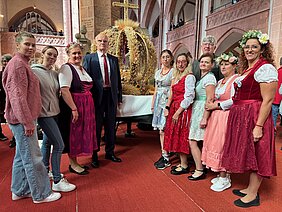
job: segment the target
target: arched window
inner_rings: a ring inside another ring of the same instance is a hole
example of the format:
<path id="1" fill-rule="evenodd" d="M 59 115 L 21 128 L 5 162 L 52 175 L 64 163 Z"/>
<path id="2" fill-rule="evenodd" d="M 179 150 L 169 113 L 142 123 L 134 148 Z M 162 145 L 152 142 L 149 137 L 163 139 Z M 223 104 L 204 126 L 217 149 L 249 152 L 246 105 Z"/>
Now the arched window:
<path id="1" fill-rule="evenodd" d="M 13 22 L 9 24 L 9 31 L 22 31 L 20 30 L 26 31 L 37 34 L 42 34 L 57 35 L 57 31 L 56 28 L 52 22 L 47 16 L 42 13 L 32 10 L 33 11 L 28 11 L 24 13 L 20 13 L 14 18 Z"/>
<path id="2" fill-rule="evenodd" d="M 194 19 L 195 13 L 195 0 L 186 0 L 183 4 L 178 14 L 178 17 L 177 24 L 180 26 L 184 24 L 186 22 Z"/>
<path id="3" fill-rule="evenodd" d="M 153 26 L 152 35 L 154 38 L 159 36 L 159 18 L 158 16 L 157 20 L 156 20 L 154 25 Z"/>

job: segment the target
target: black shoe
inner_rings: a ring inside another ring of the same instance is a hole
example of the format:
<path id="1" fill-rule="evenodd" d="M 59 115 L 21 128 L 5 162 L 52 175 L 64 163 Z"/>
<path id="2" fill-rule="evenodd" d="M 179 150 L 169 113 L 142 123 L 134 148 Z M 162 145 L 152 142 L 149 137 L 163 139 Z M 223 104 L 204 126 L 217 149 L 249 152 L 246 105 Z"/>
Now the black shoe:
<path id="1" fill-rule="evenodd" d="M 86 170 L 89 170 L 89 166 L 83 165 L 85 166 L 82 166 L 80 167 Z"/>
<path id="2" fill-rule="evenodd" d="M 13 136 L 12 140 L 10 140 L 9 148 L 10 146 L 10 148 L 14 148 L 16 146 L 16 142 Z"/>
<path id="3" fill-rule="evenodd" d="M 110 160 L 113 162 L 122 162 L 122 160 L 114 155 L 115 154 L 107 155 L 106 153 L 105 158 L 105 159 Z"/>
<path id="4" fill-rule="evenodd" d="M 168 159 L 167 161 L 164 157 L 163 160 L 159 162 L 156 166 L 156 167 L 158 170 L 162 170 L 172 165 L 170 163 Z"/>
<path id="5" fill-rule="evenodd" d="M 248 194 L 243 193 L 238 189 L 234 189 L 233 188 L 232 193 L 238 196 L 243 197 L 247 195 Z"/>
<path id="6" fill-rule="evenodd" d="M 196 181 L 201 180 L 206 178 L 206 174 L 205 174 L 204 170 L 196 170 L 203 173 L 201 175 L 197 177 L 193 177 L 193 175 L 189 176 L 188 175 L 188 179 L 192 181 Z"/>
<path id="7" fill-rule="evenodd" d="M 76 174 L 81 175 L 86 175 L 90 173 L 88 171 L 84 169 L 82 172 L 78 172 L 74 170 L 71 166 L 70 164 L 69 167 L 69 171 Z"/>
<path id="8" fill-rule="evenodd" d="M 98 158 L 98 153 L 97 152 L 93 152 L 92 157 L 92 161 L 91 166 L 94 168 L 99 168 L 99 164 L 100 166 Z"/>
<path id="9" fill-rule="evenodd" d="M 168 155 L 168 157 L 171 157 L 175 155 L 177 153 L 173 152 L 169 152 Z"/>
<path id="10" fill-rule="evenodd" d="M 164 158 L 162 155 L 154 164 L 155 167 L 161 162 L 165 159 Z"/>
<path id="11" fill-rule="evenodd" d="M 99 168 L 99 164 L 100 166 L 99 161 L 100 160 L 95 160 L 97 161 L 92 161 L 91 166 L 94 168 Z"/>
<path id="12" fill-rule="evenodd" d="M 245 203 L 240 199 L 235 200 L 234 203 L 236 206 L 244 208 L 248 208 L 254 206 L 258 206 L 260 205 L 260 201 L 259 194 L 257 194 L 256 198 L 253 200 L 247 203 Z"/>
<path id="13" fill-rule="evenodd" d="M 0 141 L 5 141 L 9 139 L 3 134 L 0 134 Z"/>
<path id="14" fill-rule="evenodd" d="M 180 175 L 189 173 L 189 167 L 185 168 L 184 169 L 181 165 L 179 168 L 181 168 L 181 170 L 179 171 L 176 170 L 178 167 L 175 169 L 173 169 L 171 170 L 171 174 L 176 175 Z"/>
<path id="15" fill-rule="evenodd" d="M 171 165 L 171 170 L 173 170 L 181 166 L 181 164 L 176 165 L 172 166 Z"/>

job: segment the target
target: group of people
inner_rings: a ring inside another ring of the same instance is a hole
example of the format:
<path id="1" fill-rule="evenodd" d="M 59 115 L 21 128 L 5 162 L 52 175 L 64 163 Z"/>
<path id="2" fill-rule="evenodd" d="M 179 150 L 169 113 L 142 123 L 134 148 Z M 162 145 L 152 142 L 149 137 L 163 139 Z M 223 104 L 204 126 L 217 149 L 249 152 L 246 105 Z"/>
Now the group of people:
<path id="1" fill-rule="evenodd" d="M 250 172 L 249 184 L 246 188 L 233 190 L 233 194 L 242 197 L 234 202 L 235 206 L 244 207 L 258 206 L 260 202 L 258 191 L 263 179 L 276 175 L 274 132 L 274 127 L 271 111 L 272 104 L 277 88 L 278 75 L 274 65 L 272 46 L 267 35 L 253 29 L 244 34 L 240 43 L 242 51 L 239 59 L 231 53 L 224 53 L 215 60 L 214 52 L 216 43 L 214 36 L 208 36 L 203 39 L 201 46 L 203 53 L 198 60 L 192 61 L 191 54 L 182 53 L 176 56 L 174 68 L 174 57 L 170 49 L 162 50 L 160 59 L 162 66 L 155 74 L 155 90 L 151 107 L 153 114 L 152 126 L 159 131 L 162 157 L 154 163 L 156 168 L 161 170 L 171 166 L 170 159 L 171 154 L 178 153 L 181 163 L 171 167 L 171 174 L 177 175 L 190 173 L 189 154 L 193 157 L 195 164 L 195 171 L 187 178 L 193 182 L 206 178 L 206 168 L 219 173 L 212 181 L 211 190 L 219 192 L 231 187 L 231 173 Z M 15 138 L 16 151 L 13 163 L 11 192 L 13 201 L 31 197 L 34 203 L 57 201 L 61 196 L 60 192 L 68 192 L 77 189 L 75 185 L 67 181 L 60 170 L 60 166 L 62 153 L 69 153 L 69 171 L 79 175 L 88 175 L 89 167 L 79 163 L 78 156 L 92 155 L 91 167 L 96 168 L 100 166 L 98 154 L 100 150 L 101 133 L 104 125 L 105 149 L 105 158 L 114 162 L 122 162 L 114 153 L 115 143 L 116 107 L 122 103 L 122 90 L 118 59 L 108 53 L 108 36 L 102 32 L 95 37 L 97 52 L 82 57 L 82 46 L 77 43 L 67 44 L 66 51 L 69 60 L 58 71 L 53 68 L 59 53 L 53 45 L 42 48 L 42 61 L 30 66 L 29 62 L 35 52 L 36 44 L 34 36 L 27 32 L 19 32 L 16 37 L 17 52 L 1 73 L 6 98 L 5 117 Z M 44 131 L 42 147 L 39 148 L 36 130 L 38 124 Z M 50 177 L 53 182 L 50 186 Z"/>
<path id="2" fill-rule="evenodd" d="M 250 30 L 244 34 L 240 42 L 242 50 L 239 59 L 230 52 L 221 54 L 217 59 L 214 54 L 216 42 L 214 36 L 208 36 L 203 39 L 201 46 L 203 53 L 198 60 L 193 60 L 187 53 L 182 53 L 176 56 L 175 67 L 173 69 L 174 59 L 172 52 L 167 49 L 162 51 L 160 57 L 162 68 L 155 73 L 155 90 L 152 105 L 153 118 L 152 126 L 159 130 L 162 156 L 154 164 L 156 168 L 161 170 L 171 166 L 170 155 L 176 152 L 180 159 L 180 164 L 171 167 L 171 174 L 176 175 L 190 173 L 189 154 L 194 159 L 195 169 L 188 178 L 191 182 L 206 179 L 207 168 L 218 173 L 217 177 L 211 180 L 211 190 L 220 192 L 231 187 L 231 174 L 249 172 L 250 174 L 248 187 L 241 189 L 234 189 L 233 194 L 241 197 L 234 202 L 236 206 L 245 208 L 260 205 L 260 199 L 258 191 L 263 179 L 276 175 L 274 128 L 271 109 L 277 87 L 278 75 L 274 63 L 272 46 L 267 35 L 257 30 Z"/>
<path id="3" fill-rule="evenodd" d="M 117 58 L 107 53 L 108 47 L 108 36 L 102 32 L 96 36 L 95 41 L 97 48 L 97 53 L 87 55 L 82 62 L 82 46 L 77 43 L 69 43 L 65 49 L 69 60 L 58 70 L 54 69 L 59 52 L 54 46 L 47 46 L 42 49 L 40 61 L 33 64 L 29 63 L 36 50 L 36 41 L 34 36 L 27 32 L 19 32 L 15 38 L 17 51 L 1 73 L 6 98 L 5 117 L 15 138 L 16 148 L 12 171 L 12 181 L 11 188 L 13 201 L 31 197 L 34 203 L 40 203 L 56 201 L 62 196 L 59 192 L 69 192 L 76 189 L 75 185 L 68 182 L 60 170 L 61 159 L 62 153 L 68 153 L 69 159 L 69 171 L 78 175 L 85 175 L 89 173 L 89 167 L 79 163 L 77 157 L 91 155 L 92 159 L 92 168 L 99 168 L 98 153 L 100 149 L 100 144 L 102 128 L 104 125 L 105 147 L 105 158 L 114 162 L 122 162 L 114 153 L 115 141 L 115 120 L 117 105 L 122 103 L 121 81 L 118 62 Z M 44 132 L 42 145 L 40 150 L 36 130 L 38 124 Z M 52 186 L 49 184 L 52 179 Z"/>

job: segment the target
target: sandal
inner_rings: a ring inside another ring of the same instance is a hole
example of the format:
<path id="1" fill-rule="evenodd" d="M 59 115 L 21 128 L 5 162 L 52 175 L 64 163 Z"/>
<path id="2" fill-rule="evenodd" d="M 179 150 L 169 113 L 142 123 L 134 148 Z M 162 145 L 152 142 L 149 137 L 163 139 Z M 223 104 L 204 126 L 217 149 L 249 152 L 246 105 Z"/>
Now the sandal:
<path id="1" fill-rule="evenodd" d="M 201 172 L 203 173 L 199 176 L 197 177 L 192 176 L 194 175 L 188 176 L 189 181 L 190 180 L 195 181 L 203 179 L 207 178 L 206 177 L 206 175 L 204 170 L 197 170 L 196 168 L 196 171 Z"/>
<path id="2" fill-rule="evenodd" d="M 180 165 L 182 164 L 178 164 L 178 165 L 173 166 L 172 165 L 171 170 L 175 169 L 182 166 Z"/>
<path id="3" fill-rule="evenodd" d="M 181 166 L 179 167 L 176 167 L 176 168 L 171 170 L 171 174 L 176 175 L 186 174 L 189 173 L 189 169 L 191 169 L 189 167 L 185 168 Z M 177 171 L 177 168 L 179 168 L 182 170 L 178 171 Z"/>

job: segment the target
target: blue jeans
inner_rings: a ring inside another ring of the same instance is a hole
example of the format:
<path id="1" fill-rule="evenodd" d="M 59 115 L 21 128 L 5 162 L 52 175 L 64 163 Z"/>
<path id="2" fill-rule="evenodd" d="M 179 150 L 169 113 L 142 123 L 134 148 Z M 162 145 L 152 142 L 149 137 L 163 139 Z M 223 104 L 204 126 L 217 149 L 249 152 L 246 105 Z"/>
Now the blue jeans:
<path id="1" fill-rule="evenodd" d="M 38 118 L 38 123 L 42 129 L 44 133 L 43 136 L 43 141 L 42 145 L 41 150 L 43 157 L 43 163 L 48 170 L 49 166 L 50 154 L 51 149 L 51 145 L 53 145 L 53 148 L 51 160 L 52 171 L 54 182 L 59 182 L 61 179 L 60 165 L 61 163 L 61 156 L 64 149 L 64 143 L 60 132 L 56 121 L 56 117 L 42 117 Z"/>
<path id="2" fill-rule="evenodd" d="M 52 193 L 50 185 L 50 181 L 44 165 L 42 161 L 42 157 L 38 143 L 37 134 L 36 132 L 30 137 L 25 136 L 25 132 L 23 124 L 9 124 L 10 128 L 12 131 L 16 141 L 16 151 L 13 163 L 12 174 L 12 180 L 11 191 L 18 196 L 22 196 L 31 193 L 33 200 L 39 201 L 44 199 L 48 197 Z"/>
<path id="3" fill-rule="evenodd" d="M 273 104 L 272 105 L 272 114 L 274 125 L 275 129 L 276 128 L 276 124 L 279 113 L 279 105 Z"/>

